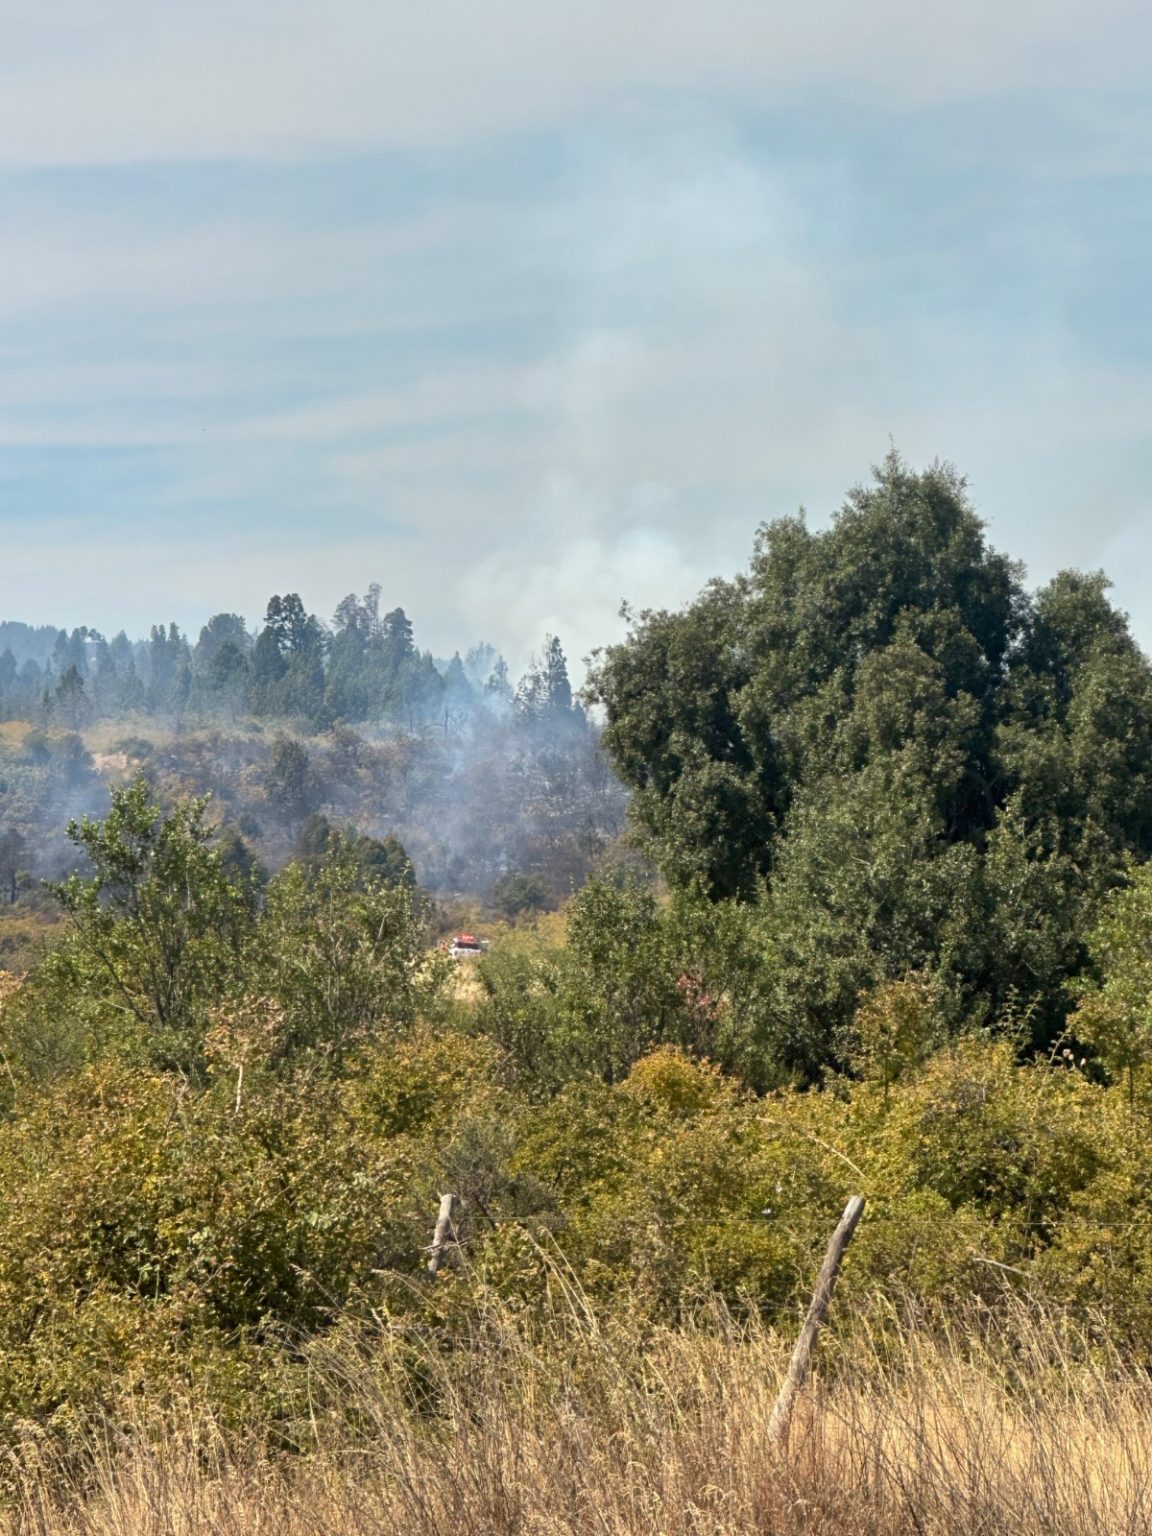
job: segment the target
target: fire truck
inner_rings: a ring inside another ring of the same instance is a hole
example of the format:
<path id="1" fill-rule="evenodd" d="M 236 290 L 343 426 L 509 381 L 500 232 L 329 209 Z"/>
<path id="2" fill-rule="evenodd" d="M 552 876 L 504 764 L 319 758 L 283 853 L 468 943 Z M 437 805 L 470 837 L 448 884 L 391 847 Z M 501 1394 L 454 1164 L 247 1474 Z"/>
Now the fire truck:
<path id="1" fill-rule="evenodd" d="M 448 947 L 448 953 L 451 958 L 457 960 L 476 958 L 482 955 L 489 947 L 488 941 L 482 940 L 471 934 L 462 933 L 455 936 L 451 941 Z"/>

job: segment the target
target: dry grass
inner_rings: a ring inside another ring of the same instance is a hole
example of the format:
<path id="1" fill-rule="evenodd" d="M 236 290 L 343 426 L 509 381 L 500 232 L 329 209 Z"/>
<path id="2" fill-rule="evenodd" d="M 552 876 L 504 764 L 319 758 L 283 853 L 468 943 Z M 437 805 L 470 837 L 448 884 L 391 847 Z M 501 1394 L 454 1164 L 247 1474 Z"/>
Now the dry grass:
<path id="1" fill-rule="evenodd" d="M 642 1349 L 628 1328 L 605 1333 L 577 1303 L 559 1329 L 528 1335 L 499 1311 L 464 1356 L 422 1351 L 423 1408 L 412 1404 L 412 1339 L 385 1328 L 369 1347 L 332 1349 L 316 1363 L 316 1403 L 305 1452 L 278 1456 L 230 1441 L 202 1418 L 159 1434 L 119 1429 L 66 1471 L 32 1438 L 21 1449 L 5 1536 L 378 1536 L 382 1533 L 452 1532 L 467 1536 L 617 1536 L 906 1536 L 1142 1536 L 1152 1528 L 1152 1386 L 1110 1354 L 1089 1358 L 1082 1341 L 1018 1308 L 975 1348 L 968 1332 L 862 1336 L 842 1351 L 811 1390 L 782 1452 L 767 1447 L 766 1427 L 785 1350 L 769 1333 L 737 1330 L 720 1320 L 650 1337 Z"/>

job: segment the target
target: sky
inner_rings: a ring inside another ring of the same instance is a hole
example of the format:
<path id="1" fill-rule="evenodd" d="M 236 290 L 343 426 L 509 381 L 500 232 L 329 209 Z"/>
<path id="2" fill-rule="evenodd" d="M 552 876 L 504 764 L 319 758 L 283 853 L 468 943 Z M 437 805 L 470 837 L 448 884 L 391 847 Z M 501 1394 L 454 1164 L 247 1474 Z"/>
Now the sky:
<path id="1" fill-rule="evenodd" d="M 139 633 L 173 618 L 193 634 L 218 609 L 258 618 L 272 592 L 297 591 L 321 617 L 374 580 L 438 655 L 486 638 L 519 662 L 553 631 L 575 660 L 621 633 L 618 606 L 676 606 L 745 563 L 759 522 L 804 508 L 819 527 L 894 442 L 913 466 L 945 458 L 965 473 L 994 545 L 1025 561 L 1034 584 L 1065 566 L 1106 569 L 1143 645 L 1152 650 L 1152 24 L 1146 0 L 872 0 L 275 0 L 0 0 L 0 617 Z"/>

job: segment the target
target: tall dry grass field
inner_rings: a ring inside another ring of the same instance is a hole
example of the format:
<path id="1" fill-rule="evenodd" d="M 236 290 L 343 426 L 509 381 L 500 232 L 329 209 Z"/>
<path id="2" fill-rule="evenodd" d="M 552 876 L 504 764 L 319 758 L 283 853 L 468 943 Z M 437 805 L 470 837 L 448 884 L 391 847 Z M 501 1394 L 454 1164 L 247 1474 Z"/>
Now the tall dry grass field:
<path id="1" fill-rule="evenodd" d="M 464 1536 L 732 1536 L 772 1532 L 784 1536 L 1143 1536 L 1152 1529 L 1152 1385 L 1118 1358 L 1020 1305 L 990 1328 L 986 1317 L 947 1330 L 863 1329 L 830 1350 L 780 1451 L 770 1449 L 766 1427 L 787 1351 L 783 1340 L 715 1318 L 643 1339 L 625 1324 L 603 1326 L 579 1306 L 545 1330 L 527 1330 L 496 1309 L 468 1350 L 448 1356 L 382 1328 L 370 1344 L 333 1346 L 314 1362 L 316 1395 L 305 1444 L 290 1454 L 269 1452 L 265 1440 L 240 1443 L 200 1417 L 150 1427 L 145 1414 L 93 1438 L 84 1456 L 62 1463 L 34 1436 L 25 1440 L 10 1469 L 11 1501 L 0 1527 L 9 1536 L 358 1536 L 452 1532 Z"/>

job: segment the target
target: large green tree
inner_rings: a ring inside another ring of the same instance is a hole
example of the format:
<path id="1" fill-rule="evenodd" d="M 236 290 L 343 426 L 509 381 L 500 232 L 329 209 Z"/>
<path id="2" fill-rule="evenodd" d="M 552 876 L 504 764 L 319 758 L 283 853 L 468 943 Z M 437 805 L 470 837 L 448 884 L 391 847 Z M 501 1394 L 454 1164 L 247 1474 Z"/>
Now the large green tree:
<path id="1" fill-rule="evenodd" d="M 795 516 L 762 527 L 748 572 L 713 584 L 685 611 L 638 614 L 626 641 L 599 654 L 589 687 L 606 712 L 605 744 L 633 794 L 633 815 L 644 842 L 670 881 L 701 886 L 711 897 L 761 900 L 769 1007 L 783 1057 L 811 1069 L 847 1054 L 851 1016 L 867 988 L 888 977 L 931 970 L 955 1019 L 1025 1008 L 1039 1036 L 1049 1033 L 1066 1007 L 1062 986 L 1082 960 L 1081 936 L 1126 858 L 1152 852 L 1152 670 L 1107 597 L 1104 578 L 1065 572 L 1034 596 L 1025 591 L 1019 566 L 990 547 L 961 477 L 945 465 L 914 474 L 893 452 L 820 533 Z"/>

